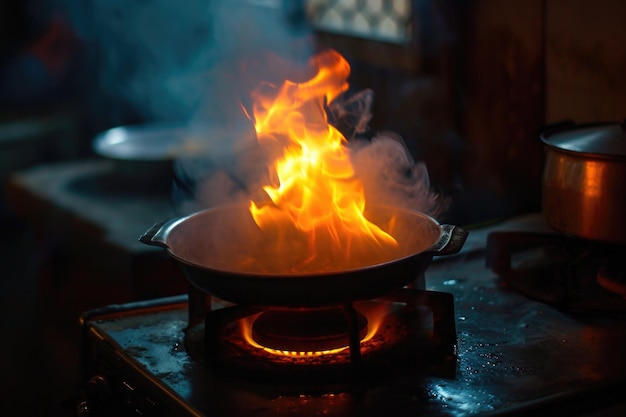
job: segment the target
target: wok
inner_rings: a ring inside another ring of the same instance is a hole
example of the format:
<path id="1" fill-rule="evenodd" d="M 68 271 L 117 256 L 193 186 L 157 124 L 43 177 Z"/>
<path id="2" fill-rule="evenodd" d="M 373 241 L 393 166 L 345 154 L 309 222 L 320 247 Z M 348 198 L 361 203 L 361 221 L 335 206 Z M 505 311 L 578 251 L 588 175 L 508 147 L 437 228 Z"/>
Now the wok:
<path id="1" fill-rule="evenodd" d="M 227 205 L 204 210 L 185 217 L 170 219 L 155 225 L 138 239 L 145 244 L 166 248 L 170 256 L 179 264 L 190 283 L 203 291 L 233 303 L 249 305 L 268 305 L 290 307 L 305 307 L 328 306 L 359 300 L 376 298 L 393 289 L 402 287 L 412 282 L 424 272 L 434 256 L 449 255 L 456 253 L 461 249 L 468 233 L 457 226 L 440 224 L 431 217 L 415 211 L 378 206 L 368 209 L 365 214 L 374 224 L 393 224 L 392 234 L 397 240 L 400 248 L 397 257 L 381 262 L 364 263 L 356 268 L 301 272 L 258 271 L 253 267 L 242 267 L 239 260 L 254 256 L 249 254 L 250 248 L 263 246 L 263 234 L 251 218 L 246 205 Z M 251 229 L 259 232 L 250 234 Z"/>

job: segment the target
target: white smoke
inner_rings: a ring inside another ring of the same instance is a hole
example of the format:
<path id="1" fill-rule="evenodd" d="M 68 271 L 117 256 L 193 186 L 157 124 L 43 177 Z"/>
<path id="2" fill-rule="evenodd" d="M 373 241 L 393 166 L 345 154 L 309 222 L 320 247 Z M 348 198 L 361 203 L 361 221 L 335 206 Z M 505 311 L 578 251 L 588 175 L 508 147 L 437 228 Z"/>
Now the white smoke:
<path id="1" fill-rule="evenodd" d="M 184 213 L 211 206 L 263 198 L 261 186 L 269 181 L 268 156 L 257 144 L 252 123 L 242 109 L 250 107 L 250 93 L 260 82 L 267 81 L 277 84 L 288 78 L 306 80 L 311 71 L 306 65 L 314 50 L 312 33 L 307 26 L 290 22 L 284 11 L 294 3 L 277 0 L 188 0 L 180 3 L 167 0 L 110 0 L 92 2 L 94 46 L 98 59 L 101 89 L 109 94 L 124 98 L 148 120 L 178 122 L 190 126 L 184 154 L 176 162 L 175 198 Z M 357 94 L 341 97 L 328 107 L 329 119 L 349 140 L 356 177 L 364 183 L 367 201 L 383 201 L 387 204 L 421 211 L 435 216 L 445 209 L 443 198 L 431 191 L 426 165 L 413 160 L 401 138 L 391 133 L 378 133 L 372 140 L 363 138 L 368 131 L 373 92 L 366 90 Z"/>
<path id="2" fill-rule="evenodd" d="M 345 136 L 350 138 L 348 144 L 355 176 L 363 185 L 366 201 L 393 207 L 410 209 L 436 217 L 447 209 L 448 201 L 444 196 L 432 190 L 426 165 L 422 162 L 415 162 L 401 137 L 393 132 L 380 132 L 371 139 L 362 137 L 369 130 L 368 123 L 372 116 L 370 110 L 373 98 L 373 91 L 365 90 L 347 98 L 341 97 L 328 108 L 334 126 L 341 126 Z M 195 170 L 197 185 L 193 194 L 193 199 L 185 201 L 187 211 L 195 211 L 202 208 L 263 199 L 262 186 L 269 183 L 271 158 L 258 146 L 251 125 L 249 132 L 240 132 L 240 148 L 229 157 L 222 159 L 228 163 L 219 165 L 200 161 Z M 185 172 L 188 177 L 194 171 L 193 160 L 179 164 L 179 173 Z"/>
<path id="3" fill-rule="evenodd" d="M 352 160 L 356 176 L 364 186 L 366 201 L 380 202 L 385 205 L 415 210 L 435 217 L 445 210 L 447 203 L 443 196 L 431 190 L 428 172 L 425 164 L 421 162 L 416 163 L 411 156 L 401 137 L 391 132 L 383 132 L 376 135 L 371 141 L 357 140 L 352 143 Z"/>

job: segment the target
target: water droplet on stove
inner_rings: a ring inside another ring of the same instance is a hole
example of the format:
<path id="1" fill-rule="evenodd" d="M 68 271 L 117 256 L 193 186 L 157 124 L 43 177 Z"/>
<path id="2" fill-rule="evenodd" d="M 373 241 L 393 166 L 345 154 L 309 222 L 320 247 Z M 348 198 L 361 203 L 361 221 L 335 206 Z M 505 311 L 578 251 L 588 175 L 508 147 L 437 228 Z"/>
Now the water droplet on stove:
<path id="1" fill-rule="evenodd" d="M 464 316 L 459 316 L 458 319 L 460 321 L 465 321 L 466 319 L 466 317 Z"/>

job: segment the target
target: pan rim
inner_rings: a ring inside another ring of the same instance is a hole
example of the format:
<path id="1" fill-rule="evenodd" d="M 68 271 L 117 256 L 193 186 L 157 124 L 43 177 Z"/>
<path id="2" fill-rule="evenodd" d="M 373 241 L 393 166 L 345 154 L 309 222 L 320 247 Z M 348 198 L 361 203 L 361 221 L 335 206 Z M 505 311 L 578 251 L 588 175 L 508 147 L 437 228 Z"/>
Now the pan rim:
<path id="1" fill-rule="evenodd" d="M 270 279 L 275 280 L 282 279 L 286 280 L 296 278 L 301 279 L 317 279 L 325 277 L 335 277 L 339 274 L 347 276 L 383 268 L 390 265 L 399 263 L 421 255 L 427 256 L 435 253 L 432 248 L 444 233 L 441 224 L 431 216 L 413 209 L 374 204 L 369 206 L 379 209 L 405 213 L 422 218 L 438 229 L 438 233 L 426 249 L 388 260 L 357 267 L 332 269 L 322 271 L 286 272 L 258 272 L 240 269 L 224 269 L 201 264 L 189 260 L 177 254 L 171 246 L 166 246 L 169 255 L 177 261 L 190 267 L 200 270 L 239 278 L 243 277 L 256 280 Z M 232 208 L 241 208 L 245 205 L 240 202 L 212 207 L 195 212 L 181 218 L 168 227 L 167 234 L 172 233 L 177 227 L 193 218 L 205 216 L 210 212 Z"/>

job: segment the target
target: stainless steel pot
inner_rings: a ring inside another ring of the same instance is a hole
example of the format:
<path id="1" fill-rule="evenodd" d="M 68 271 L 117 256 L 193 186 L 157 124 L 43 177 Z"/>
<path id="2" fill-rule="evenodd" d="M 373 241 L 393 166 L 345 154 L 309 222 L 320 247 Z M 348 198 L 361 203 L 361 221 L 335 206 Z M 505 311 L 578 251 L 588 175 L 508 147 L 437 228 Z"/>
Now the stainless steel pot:
<path id="1" fill-rule="evenodd" d="M 216 152 L 215 146 L 209 147 L 209 138 L 216 137 L 223 137 L 223 132 L 216 128 L 198 124 L 194 125 L 154 123 L 136 125 L 118 126 L 99 133 L 92 142 L 92 148 L 96 154 L 111 161 L 120 186 L 134 185 L 148 191 L 171 192 L 172 180 L 177 180 L 175 164 L 177 159 L 203 159 L 209 155 L 214 159 L 221 158 Z"/>
<path id="2" fill-rule="evenodd" d="M 540 136 L 545 146 L 546 158 L 542 182 L 542 212 L 548 224 L 555 229 L 563 233 L 590 240 L 622 244 L 626 242 L 626 122 L 577 125 L 570 123 L 544 131 Z"/>
<path id="3" fill-rule="evenodd" d="M 181 155 L 185 145 L 185 141 L 191 134 L 188 127 L 181 125 L 159 124 L 146 124 L 144 125 L 122 126 L 112 128 L 97 135 L 92 142 L 93 149 L 98 155 L 115 160 L 136 162 L 140 161 L 147 162 L 168 161 Z"/>
<path id="4" fill-rule="evenodd" d="M 467 232 L 457 226 L 441 225 L 429 216 L 414 211 L 379 207 L 373 208 L 369 213 L 378 219 L 394 218 L 394 224 L 402 233 L 397 237 L 401 250 L 397 258 L 383 262 L 376 262 L 345 270 L 340 269 L 327 271 L 298 273 L 290 272 L 258 272 L 254 264 L 243 268 L 236 259 L 249 259 L 255 256 L 257 239 L 249 230 L 259 229 L 253 224 L 246 205 L 231 205 L 212 208 L 183 218 L 171 219 L 156 225 L 139 238 L 145 244 L 166 248 L 173 259 L 177 261 L 190 283 L 206 292 L 235 303 L 249 305 L 268 305 L 294 307 L 335 305 L 356 300 L 374 298 L 396 288 L 400 288 L 412 282 L 422 274 L 435 255 L 448 255 L 458 252 L 465 242 Z M 276 253 L 279 258 L 286 254 Z"/>
<path id="5" fill-rule="evenodd" d="M 121 186 L 126 186 L 127 182 L 151 191 L 155 190 L 170 191 L 174 169 L 173 164 L 174 158 L 178 156 L 183 148 L 185 137 L 189 134 L 183 126 L 158 124 L 146 124 L 144 125 L 122 126 L 112 128 L 97 135 L 92 142 L 92 148 L 96 154 L 111 161 Z"/>

